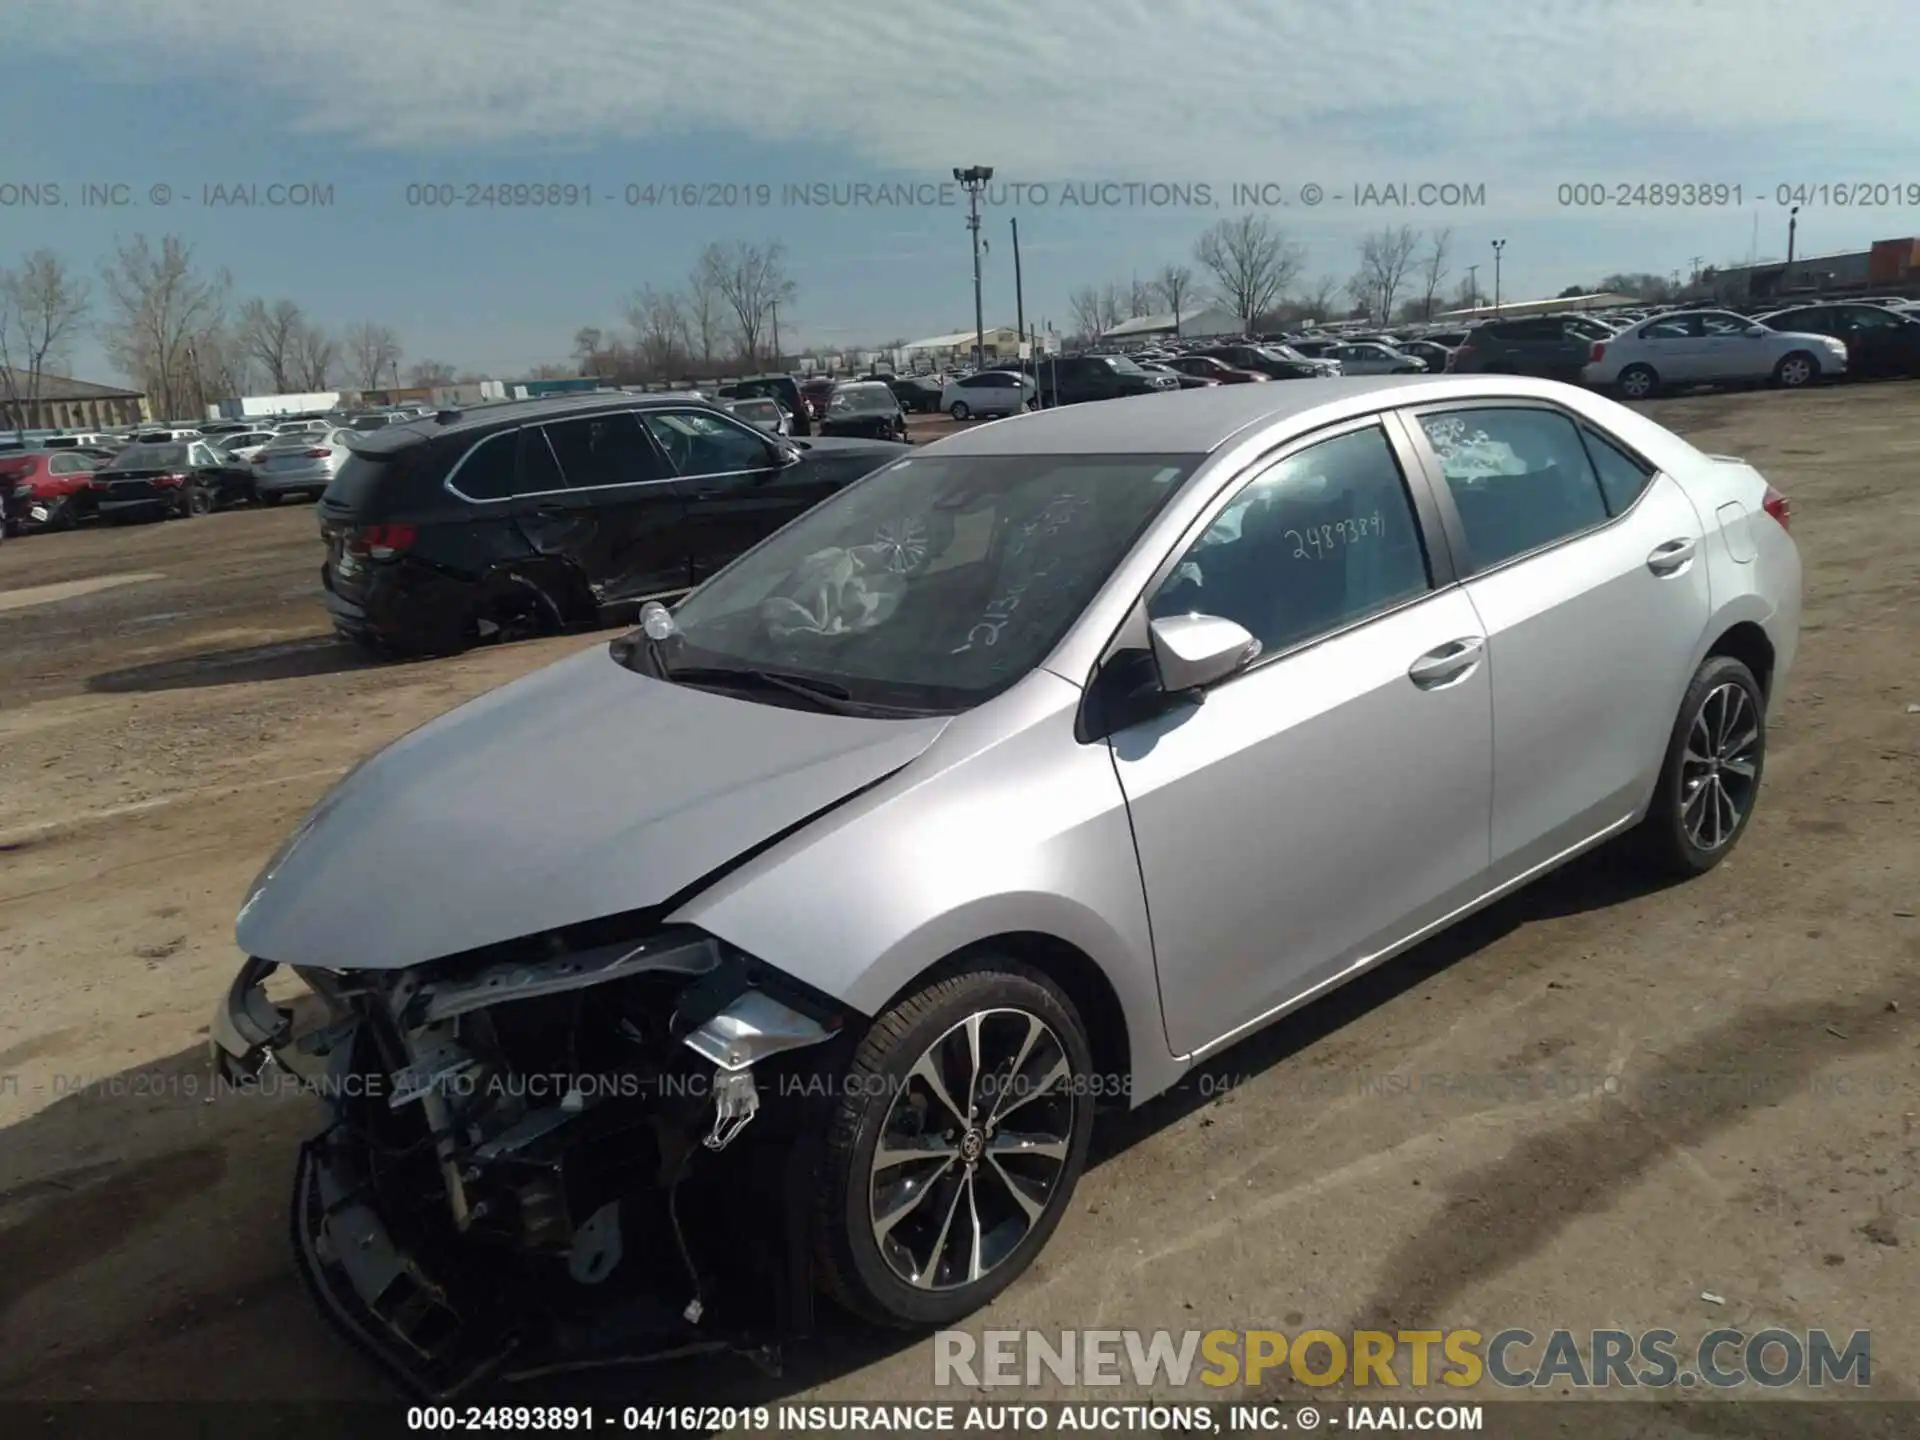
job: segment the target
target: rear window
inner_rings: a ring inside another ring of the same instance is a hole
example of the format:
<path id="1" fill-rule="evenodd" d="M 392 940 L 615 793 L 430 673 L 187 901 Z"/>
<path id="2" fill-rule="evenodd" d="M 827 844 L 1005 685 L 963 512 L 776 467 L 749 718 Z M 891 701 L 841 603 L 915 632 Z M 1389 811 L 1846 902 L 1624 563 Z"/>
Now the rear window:
<path id="1" fill-rule="evenodd" d="M 324 498 L 329 505 L 360 511 L 370 510 L 383 485 L 389 484 L 397 473 L 394 453 L 370 454 L 350 449 L 348 457 L 329 485 Z"/>

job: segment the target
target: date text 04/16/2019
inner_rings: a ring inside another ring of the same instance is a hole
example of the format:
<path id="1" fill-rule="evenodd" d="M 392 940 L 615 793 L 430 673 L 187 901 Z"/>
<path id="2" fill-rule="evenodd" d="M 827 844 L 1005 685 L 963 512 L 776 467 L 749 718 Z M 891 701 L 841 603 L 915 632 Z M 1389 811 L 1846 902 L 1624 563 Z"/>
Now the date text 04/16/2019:
<path id="1" fill-rule="evenodd" d="M 1649 209 L 1738 208 L 1748 205 L 1819 208 L 1904 208 L 1920 206 L 1920 181 L 1786 182 L 1758 186 L 1739 183 L 1683 181 L 1592 181 L 1561 182 L 1554 193 L 1559 208 L 1644 208 Z"/>

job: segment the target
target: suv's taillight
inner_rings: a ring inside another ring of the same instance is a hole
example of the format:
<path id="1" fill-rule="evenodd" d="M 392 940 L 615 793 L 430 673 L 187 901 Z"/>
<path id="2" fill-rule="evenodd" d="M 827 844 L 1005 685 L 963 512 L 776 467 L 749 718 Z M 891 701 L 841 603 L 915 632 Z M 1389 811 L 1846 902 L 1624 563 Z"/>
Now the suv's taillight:
<path id="1" fill-rule="evenodd" d="M 349 533 L 345 541 L 347 552 L 377 561 L 387 561 L 397 558 L 412 546 L 418 536 L 416 526 L 391 524 L 361 527 Z"/>
<path id="2" fill-rule="evenodd" d="M 1790 529 L 1791 503 L 1788 498 L 1769 485 L 1766 489 L 1762 508 L 1785 529 Z"/>
<path id="3" fill-rule="evenodd" d="M 1603 359 L 1606 349 L 1606 342 L 1596 341 L 1591 345 L 1589 355 L 1589 363 L 1598 363 Z"/>

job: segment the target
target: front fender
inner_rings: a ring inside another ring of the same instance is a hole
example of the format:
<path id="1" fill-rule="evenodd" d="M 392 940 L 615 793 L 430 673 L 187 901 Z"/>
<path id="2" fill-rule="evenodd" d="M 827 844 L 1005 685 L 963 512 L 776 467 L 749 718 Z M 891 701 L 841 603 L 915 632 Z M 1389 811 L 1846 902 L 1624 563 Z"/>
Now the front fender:
<path id="1" fill-rule="evenodd" d="M 1167 1045 L 1144 892 L 1122 792 L 1105 745 L 1078 745 L 1071 734 L 1080 689 L 1042 671 L 990 705 L 956 720 L 921 760 L 727 875 L 675 912 L 671 921 L 697 926 L 869 1017 L 879 1014 L 929 968 L 959 951 L 1010 933 L 1037 933 L 1071 944 L 1092 959 L 1113 989 L 1126 1024 L 1135 1104 L 1169 1086 L 1185 1068 Z"/>

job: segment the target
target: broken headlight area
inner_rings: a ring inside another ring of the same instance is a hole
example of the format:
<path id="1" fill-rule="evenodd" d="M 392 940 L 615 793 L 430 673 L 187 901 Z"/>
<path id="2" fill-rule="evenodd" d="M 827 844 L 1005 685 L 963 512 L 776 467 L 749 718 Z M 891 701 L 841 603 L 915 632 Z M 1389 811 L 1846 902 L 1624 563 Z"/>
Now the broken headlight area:
<path id="1" fill-rule="evenodd" d="M 214 1024 L 215 1049 L 228 1076 L 257 1075 L 263 1053 L 322 1096 L 328 1122 L 301 1152 L 292 1217 L 299 1266 L 324 1311 L 420 1393 L 446 1397 L 482 1380 L 730 1347 L 764 1358 L 811 1326 L 811 1285 L 803 1227 L 821 1108 L 846 1060 L 839 1013 L 819 997 L 700 932 L 676 931 L 636 942 L 490 953 L 397 972 L 299 972 L 325 1004 L 303 1034 L 291 1009 L 270 1004 L 258 984 L 273 967 L 249 961 Z"/>

